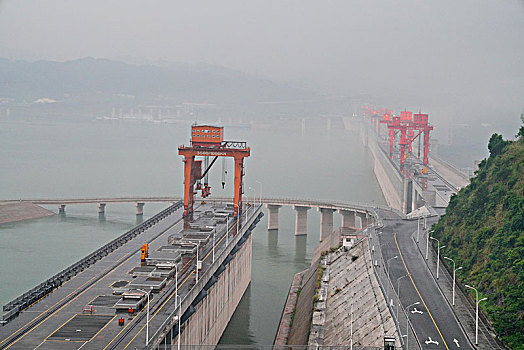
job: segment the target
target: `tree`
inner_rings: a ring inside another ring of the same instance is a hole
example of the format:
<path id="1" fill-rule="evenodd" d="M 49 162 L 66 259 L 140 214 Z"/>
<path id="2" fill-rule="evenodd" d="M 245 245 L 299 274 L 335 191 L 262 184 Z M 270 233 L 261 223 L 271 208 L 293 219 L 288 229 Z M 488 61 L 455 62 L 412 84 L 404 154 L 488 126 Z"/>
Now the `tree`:
<path id="1" fill-rule="evenodd" d="M 500 154 L 504 148 L 506 146 L 507 142 L 503 140 L 502 135 L 500 135 L 496 133 L 494 133 L 490 138 L 488 145 L 488 148 L 492 157 Z"/>
<path id="2" fill-rule="evenodd" d="M 522 123 L 523 123 L 520 128 L 518 134 L 517 133 L 516 137 L 523 137 L 524 135 L 524 110 L 521 114 L 520 118 Z"/>

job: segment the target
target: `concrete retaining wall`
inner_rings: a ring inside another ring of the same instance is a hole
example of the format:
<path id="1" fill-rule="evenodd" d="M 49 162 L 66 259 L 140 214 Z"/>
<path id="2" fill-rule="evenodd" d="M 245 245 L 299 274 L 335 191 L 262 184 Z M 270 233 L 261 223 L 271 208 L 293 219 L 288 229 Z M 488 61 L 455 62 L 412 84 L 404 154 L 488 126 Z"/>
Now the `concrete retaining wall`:
<path id="1" fill-rule="evenodd" d="M 298 345 L 307 345 L 309 336 L 313 311 L 312 309 L 314 297 L 316 290 L 316 281 L 318 264 L 318 260 L 313 262 L 309 269 L 308 269 L 303 272 L 302 283 L 300 289 L 300 293 L 297 298 L 294 316 L 289 332 L 289 336 L 287 340 L 287 344 Z"/>
<path id="2" fill-rule="evenodd" d="M 388 205 L 400 211 L 405 212 L 404 193 L 404 181 L 385 154 L 381 151 L 374 137 L 367 137 L 367 144 L 371 154 L 372 154 L 374 161 L 374 172 L 382 191 Z"/>
<path id="3" fill-rule="evenodd" d="M 319 294 L 325 295 L 315 305 L 311 335 L 309 341 L 309 346 L 332 346 L 353 344 L 359 346 L 382 346 L 385 335 L 396 337 L 396 343 L 400 345 L 400 340 L 391 314 L 383 297 L 373 271 L 368 245 L 368 239 L 365 237 L 350 250 L 340 249 L 324 257 L 321 262 L 325 267 Z"/>
<path id="4" fill-rule="evenodd" d="M 194 344 L 207 345 L 216 345 L 220 338 L 251 280 L 252 237 L 250 234 L 246 241 L 225 268 L 225 271 L 220 274 L 217 281 L 209 291 L 207 296 L 195 307 L 195 312 L 184 325 L 184 330 L 181 336 L 181 344 L 188 345 Z M 175 338 L 172 343 L 177 345 L 177 339 Z"/>

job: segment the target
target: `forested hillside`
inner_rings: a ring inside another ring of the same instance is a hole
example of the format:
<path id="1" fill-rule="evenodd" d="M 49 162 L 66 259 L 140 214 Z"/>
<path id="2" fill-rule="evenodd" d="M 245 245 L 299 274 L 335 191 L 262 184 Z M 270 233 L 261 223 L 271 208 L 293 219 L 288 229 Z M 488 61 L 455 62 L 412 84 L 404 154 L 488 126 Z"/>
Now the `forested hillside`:
<path id="1" fill-rule="evenodd" d="M 458 271 L 461 282 L 479 288 L 480 298 L 487 297 L 480 305 L 487 313 L 497 333 L 512 349 L 524 349 L 524 173 L 524 125 L 520 130 L 516 141 L 505 141 L 499 134 L 493 134 L 488 145 L 490 156 L 481 162 L 479 169 L 469 185 L 452 198 L 445 214 L 434 228 L 434 236 L 441 240 L 441 245 L 446 245 L 445 254 L 455 259 L 458 267 L 462 265 L 463 269 Z"/>

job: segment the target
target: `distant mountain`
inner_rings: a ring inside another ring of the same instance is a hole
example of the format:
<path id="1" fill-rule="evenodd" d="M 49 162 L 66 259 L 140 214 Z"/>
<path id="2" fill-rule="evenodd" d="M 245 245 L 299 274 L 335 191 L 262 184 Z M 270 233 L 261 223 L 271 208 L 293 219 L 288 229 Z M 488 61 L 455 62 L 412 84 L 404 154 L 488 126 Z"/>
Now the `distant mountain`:
<path id="1" fill-rule="evenodd" d="M 76 101 L 90 101 L 90 103 L 107 103 L 113 98 L 120 96 L 132 97 L 136 103 L 157 103 L 161 101 L 175 103 L 184 101 L 229 104 L 246 104 L 266 101 L 304 99 L 311 98 L 314 94 L 304 90 L 247 75 L 227 68 L 206 65 L 172 64 L 163 63 L 159 65 L 136 65 L 103 59 L 85 58 L 65 62 L 47 61 L 16 61 L 0 58 L 0 98 L 12 98 L 18 101 L 31 102 L 39 98 L 45 97 L 60 101 L 65 99 Z"/>

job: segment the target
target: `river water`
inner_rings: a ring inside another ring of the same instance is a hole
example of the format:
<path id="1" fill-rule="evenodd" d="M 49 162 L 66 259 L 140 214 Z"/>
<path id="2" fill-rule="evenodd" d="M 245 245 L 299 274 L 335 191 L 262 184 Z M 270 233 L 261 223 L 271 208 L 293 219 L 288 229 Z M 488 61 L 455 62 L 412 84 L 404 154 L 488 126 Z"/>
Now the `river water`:
<path id="1" fill-rule="evenodd" d="M 182 159 L 177 154 L 177 147 L 189 141 L 188 127 L 161 124 L 50 121 L 12 122 L 1 121 L 0 126 L 0 199 L 114 196 L 182 196 Z M 246 160 L 245 193 L 250 198 L 257 195 L 280 197 L 326 199 L 384 203 L 367 150 L 361 145 L 355 132 L 337 128 L 330 130 L 252 129 L 225 128 L 225 139 L 247 141 L 252 155 Z M 55 216 L 23 222 L 0 225 L 0 305 L 4 304 L 137 224 L 133 204 L 107 204 L 105 217 L 100 219 L 95 205 L 68 205 L 65 217 Z M 308 236 L 294 237 L 294 210 L 284 207 L 280 211 L 279 231 L 267 231 L 267 220 L 260 221 L 253 235 L 252 281 L 221 340 L 221 344 L 272 344 L 293 275 L 309 266 L 311 255 L 319 239 L 319 213 L 313 210 L 308 211 Z M 221 162 L 217 161 L 210 175 L 213 196 L 232 196 L 232 162 L 226 163 L 226 190 L 221 189 Z M 161 204 L 146 204 L 144 218 L 150 217 L 166 206 Z M 335 225 L 340 225 L 340 218 L 335 214 Z M 47 207 L 56 212 L 57 208 Z"/>

